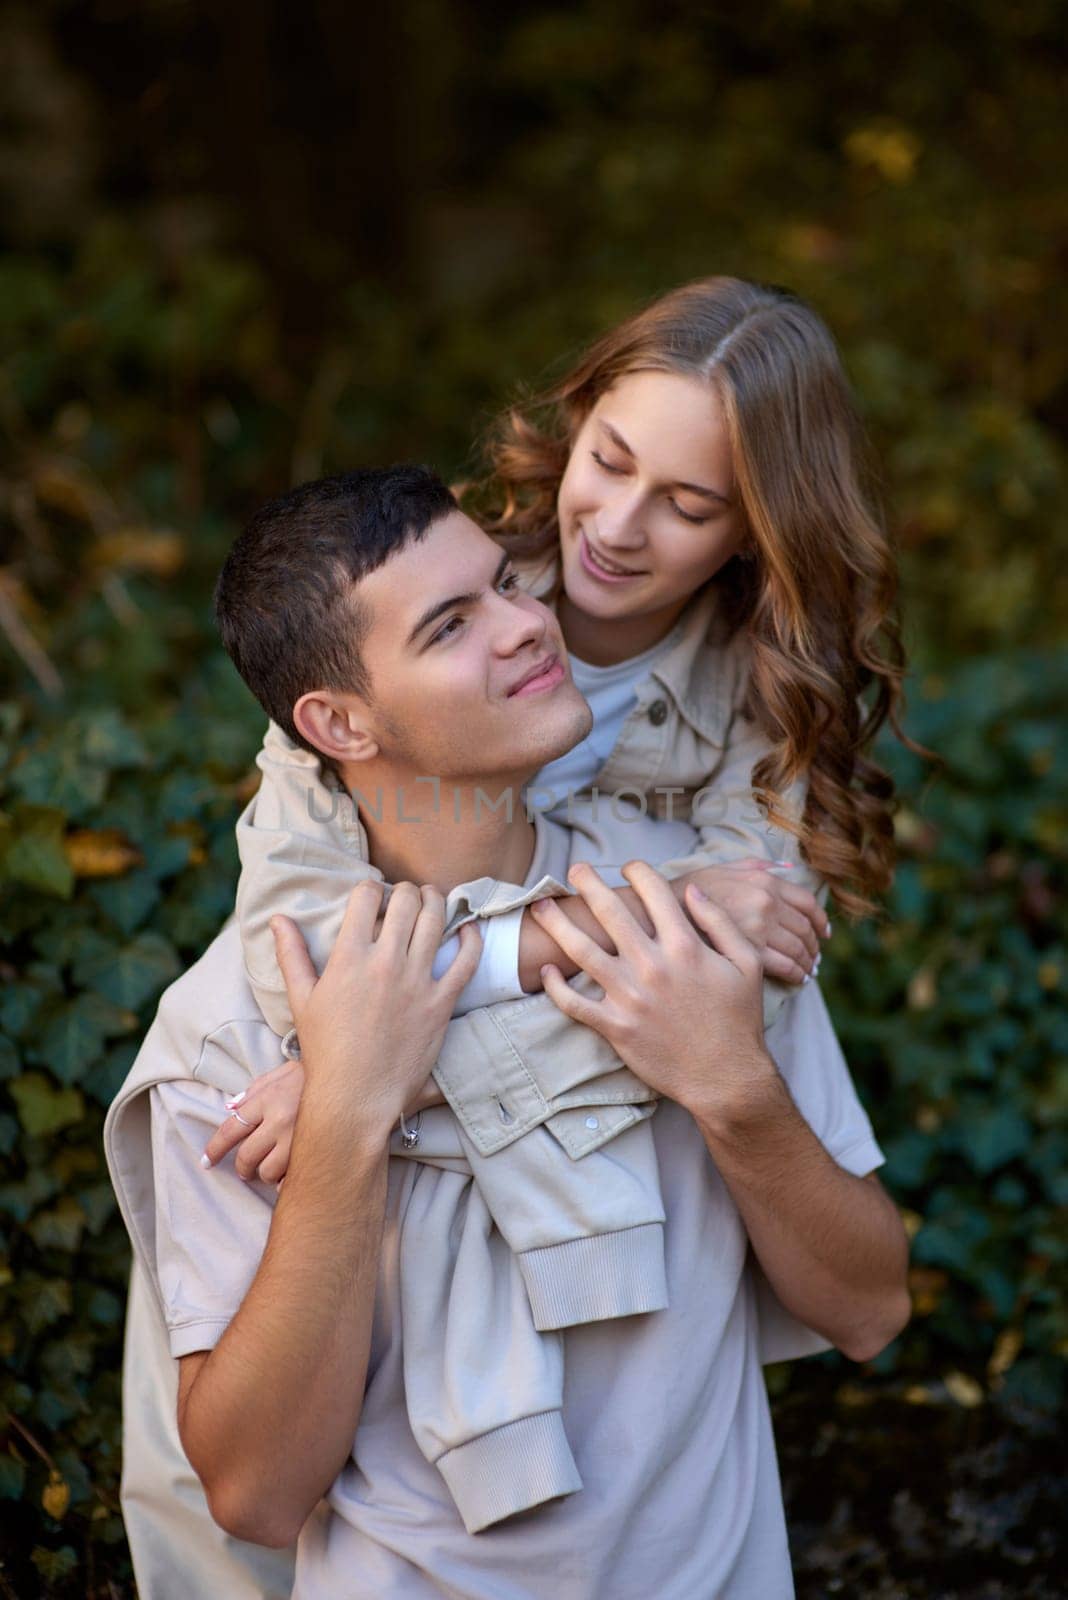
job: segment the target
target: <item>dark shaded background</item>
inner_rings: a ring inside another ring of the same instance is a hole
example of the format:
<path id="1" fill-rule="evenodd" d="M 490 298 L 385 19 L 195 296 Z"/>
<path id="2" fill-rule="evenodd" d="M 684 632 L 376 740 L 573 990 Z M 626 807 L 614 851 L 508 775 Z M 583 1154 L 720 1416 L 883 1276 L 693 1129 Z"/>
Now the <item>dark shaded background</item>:
<path id="1" fill-rule="evenodd" d="M 412 457 L 467 475 L 475 437 L 519 384 L 540 386 L 602 328 L 676 282 L 718 270 L 790 285 L 815 303 L 839 338 L 879 458 L 901 555 L 911 656 L 909 730 L 942 757 L 937 774 L 885 742 L 901 791 L 901 865 L 884 919 L 854 928 L 837 918 L 824 985 L 913 1240 L 913 1325 L 879 1360 L 859 1369 L 835 1355 L 770 1372 L 800 1596 L 1052 1597 L 1064 1501 L 1051 1422 L 1063 1398 L 1064 1108 L 1068 1087 L 1065 969 L 1065 468 L 1068 356 L 1057 322 L 1066 255 L 1065 8 L 1047 1 L 757 0 L 745 7 L 586 0 L 567 6 L 407 0 L 386 6 L 54 1 L 3 8 L 0 36 L 0 942 L 0 1596 L 131 1594 L 116 1505 L 119 1347 L 127 1250 L 99 1153 L 100 1122 L 166 983 L 202 950 L 233 903 L 233 817 L 250 790 L 262 719 L 218 650 L 207 616 L 212 577 L 240 521 L 269 493 L 325 470 Z"/>

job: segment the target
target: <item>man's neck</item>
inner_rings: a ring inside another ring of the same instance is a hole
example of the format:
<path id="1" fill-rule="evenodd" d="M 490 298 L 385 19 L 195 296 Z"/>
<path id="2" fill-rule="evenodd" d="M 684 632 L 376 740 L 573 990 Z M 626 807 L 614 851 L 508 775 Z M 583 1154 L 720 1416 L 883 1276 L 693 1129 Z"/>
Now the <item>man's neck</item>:
<path id="1" fill-rule="evenodd" d="M 360 819 L 367 834 L 370 859 L 390 884 L 405 881 L 436 886 L 445 896 L 459 884 L 485 876 L 523 885 L 532 864 L 536 831 L 525 810 L 522 788 L 529 774 L 472 781 L 399 776 L 356 764 L 344 767 L 341 778 L 359 810 Z"/>

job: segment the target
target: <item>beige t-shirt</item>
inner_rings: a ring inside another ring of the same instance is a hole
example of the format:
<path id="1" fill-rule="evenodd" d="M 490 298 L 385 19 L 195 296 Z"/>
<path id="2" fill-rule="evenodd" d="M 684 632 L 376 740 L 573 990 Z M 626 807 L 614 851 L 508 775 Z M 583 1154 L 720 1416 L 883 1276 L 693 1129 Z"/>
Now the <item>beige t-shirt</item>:
<path id="1" fill-rule="evenodd" d="M 652 1120 L 666 1219 L 668 1310 L 566 1330 L 563 1419 L 585 1487 L 580 1491 L 472 1536 L 466 1533 L 444 1481 L 418 1449 L 406 1419 L 397 1257 L 401 1220 L 423 1186 L 439 1181 L 438 1169 L 404 1160 L 391 1161 L 365 1399 L 352 1457 L 299 1539 L 294 1600 L 649 1600 L 784 1600 L 793 1594 L 780 1485 L 758 1343 L 758 1319 L 778 1319 L 776 1342 L 783 1357 L 830 1347 L 774 1302 L 750 1254 L 742 1221 L 690 1115 L 665 1100 Z M 152 1090 L 159 1265 L 173 1354 L 212 1347 L 241 1303 L 264 1249 L 274 1201 L 273 1186 L 241 1183 L 227 1167 L 206 1175 L 197 1164 L 207 1138 L 224 1114 L 221 1094 L 203 1083 L 177 1081 Z M 767 1036 L 768 1045 L 802 1114 L 838 1163 L 860 1177 L 884 1161 L 854 1088 L 816 983 L 797 993 Z M 635 821 L 626 833 L 626 855 L 655 853 L 657 824 Z M 573 839 L 549 826 L 549 848 L 580 856 Z M 531 869 L 565 874 L 567 857 Z"/>

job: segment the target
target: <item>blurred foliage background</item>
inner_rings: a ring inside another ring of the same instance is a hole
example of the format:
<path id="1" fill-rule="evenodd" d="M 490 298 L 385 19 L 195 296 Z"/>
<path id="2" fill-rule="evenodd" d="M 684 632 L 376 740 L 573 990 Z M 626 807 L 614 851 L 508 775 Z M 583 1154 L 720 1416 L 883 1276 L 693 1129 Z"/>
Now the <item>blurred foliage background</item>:
<path id="1" fill-rule="evenodd" d="M 207 600 L 223 551 L 252 507 L 293 481 L 361 463 L 424 458 L 457 477 L 471 472 L 473 440 L 518 384 L 539 386 L 596 332 L 668 286 L 717 270 L 788 284 L 814 302 L 839 338 L 878 454 L 901 554 L 912 672 L 908 730 L 942 757 L 937 772 L 886 742 L 901 789 L 901 865 L 884 921 L 850 929 L 840 917 L 823 972 L 833 1014 L 889 1161 L 884 1174 L 912 1233 L 913 1324 L 878 1360 L 860 1371 L 834 1355 L 771 1373 L 800 1595 L 1052 1596 L 1063 1501 L 1049 1425 L 1063 1399 L 1065 1135 L 1066 640 L 1068 355 L 1054 310 L 1068 244 L 1064 167 L 1065 9 L 1051 0 L 755 0 L 745 7 L 595 0 L 560 5 L 399 0 L 392 8 L 278 0 L 45 0 L 4 7 L 0 80 L 0 897 L 0 1596 L 132 1595 L 117 1502 L 119 1368 L 127 1247 L 102 1164 L 100 1123 L 167 982 L 202 951 L 233 903 L 235 813 L 249 792 L 263 719 L 216 645 Z"/>

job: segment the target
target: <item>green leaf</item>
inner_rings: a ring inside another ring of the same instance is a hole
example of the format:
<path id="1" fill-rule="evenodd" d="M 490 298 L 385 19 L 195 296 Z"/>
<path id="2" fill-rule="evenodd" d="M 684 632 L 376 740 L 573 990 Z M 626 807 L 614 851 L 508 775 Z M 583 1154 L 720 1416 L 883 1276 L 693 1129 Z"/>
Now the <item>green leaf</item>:
<path id="1" fill-rule="evenodd" d="M 86 1223 L 85 1213 L 73 1197 L 63 1196 L 54 1208 L 40 1213 L 30 1221 L 26 1231 L 40 1249 L 58 1249 L 72 1253 L 78 1248 Z"/>
<path id="2" fill-rule="evenodd" d="M 14 1100 L 22 1126 L 31 1137 L 51 1134 L 80 1121 L 84 1114 L 84 1100 L 79 1090 L 72 1088 L 55 1089 L 41 1073 L 29 1073 L 10 1081 L 9 1090 Z"/>
<path id="3" fill-rule="evenodd" d="M 89 892 L 96 904 L 123 933 L 130 935 L 144 922 L 161 899 L 161 891 L 151 873 L 142 868 L 117 879 L 93 884 Z"/>
<path id="4" fill-rule="evenodd" d="M 68 899 L 73 891 L 74 875 L 63 846 L 66 819 L 63 811 L 47 806 L 17 806 L 11 814 L 10 825 L 4 836 L 0 872 L 6 878 L 45 893 Z"/>
<path id="5" fill-rule="evenodd" d="M 31 1334 L 37 1334 L 71 1312 L 72 1304 L 72 1291 L 70 1282 L 65 1279 L 45 1278 L 36 1274 L 28 1276 L 20 1284 L 18 1294 L 19 1303 Z"/>
<path id="6" fill-rule="evenodd" d="M 150 761 L 141 737 L 128 724 L 117 710 L 109 708 L 92 713 L 83 720 L 82 749 L 86 760 L 96 765 L 111 768 L 143 767 Z"/>
<path id="7" fill-rule="evenodd" d="M 181 967 L 172 945 L 158 933 L 149 931 L 140 934 L 124 947 L 99 952 L 79 965 L 79 977 L 99 994 L 121 1007 L 135 1011 L 146 1001 L 157 996 L 169 981 L 178 975 Z"/>
<path id="8" fill-rule="evenodd" d="M 13 1041 L 5 1036 L 0 1034 L 0 1080 L 15 1076 L 20 1070 L 20 1060 Z"/>
<path id="9" fill-rule="evenodd" d="M 31 1560 L 45 1583 L 54 1584 L 67 1577 L 77 1569 L 78 1559 L 75 1550 L 67 1544 L 56 1550 L 52 1550 L 42 1546 L 36 1546 L 31 1553 Z"/>
<path id="10" fill-rule="evenodd" d="M 25 1485 L 25 1465 L 9 1454 L 0 1455 L 0 1499 L 18 1500 L 21 1496 Z"/>
<path id="11" fill-rule="evenodd" d="M 57 1078 L 66 1083 L 76 1082 L 101 1055 L 106 1039 L 129 1031 L 138 1024 L 134 1012 L 118 1008 L 98 994 L 82 994 L 53 1013 L 47 1022 L 34 1049 L 35 1057 L 43 1061 Z"/>
<path id="12" fill-rule="evenodd" d="M 39 746 L 28 754 L 14 769 L 11 776 L 11 788 L 31 805 L 57 807 L 72 820 L 83 821 L 100 805 L 107 791 L 108 779 L 106 771 L 86 763 L 76 742 L 57 735 L 58 744 L 51 748 Z"/>
<path id="13" fill-rule="evenodd" d="M 966 1153 L 974 1168 L 984 1176 L 1027 1152 L 1033 1135 L 1030 1123 L 1020 1112 L 1010 1105 L 995 1105 L 985 1109 L 971 1111 L 961 1116 L 954 1131 L 959 1148 Z"/>

